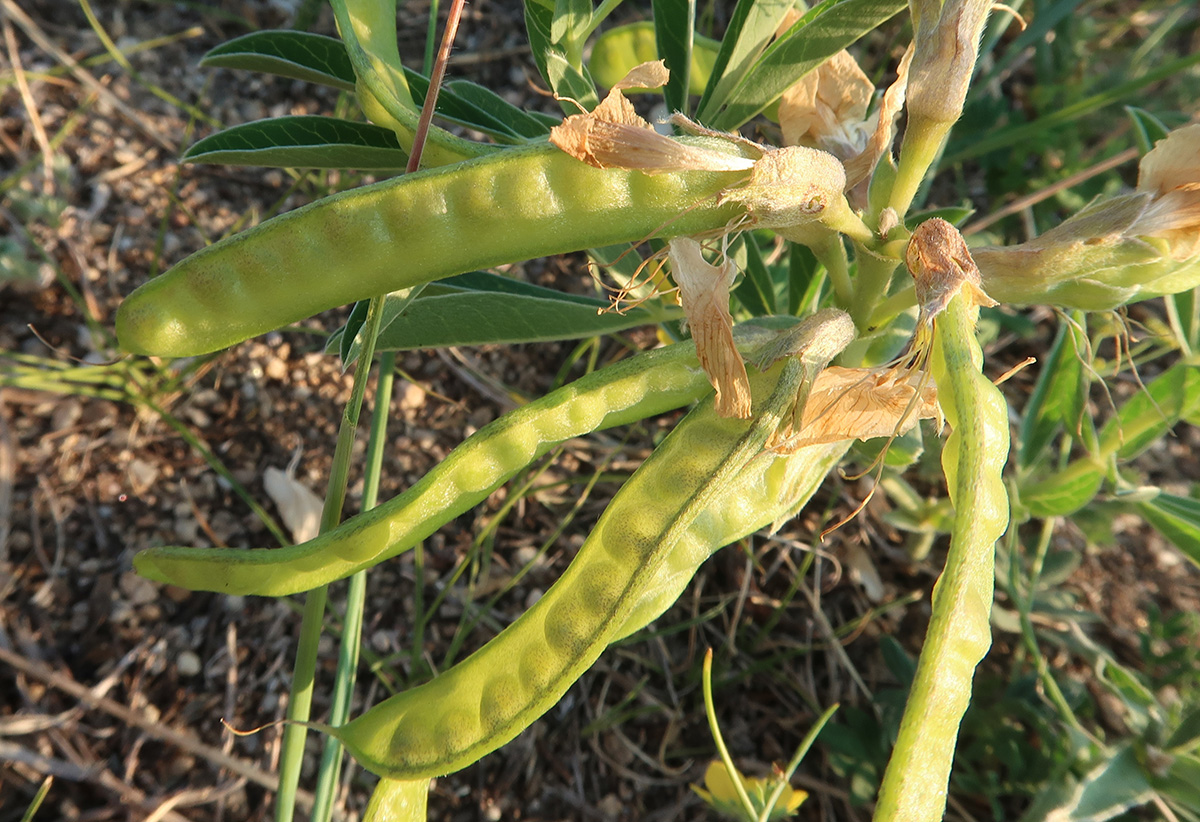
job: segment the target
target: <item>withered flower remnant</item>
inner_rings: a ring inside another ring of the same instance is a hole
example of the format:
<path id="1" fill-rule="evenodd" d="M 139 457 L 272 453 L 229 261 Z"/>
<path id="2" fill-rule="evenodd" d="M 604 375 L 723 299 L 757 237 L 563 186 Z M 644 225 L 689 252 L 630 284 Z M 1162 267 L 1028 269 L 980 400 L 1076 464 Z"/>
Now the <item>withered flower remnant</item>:
<path id="1" fill-rule="evenodd" d="M 698 358 L 716 391 L 716 408 L 719 415 L 745 419 L 751 416 L 751 396 L 748 376 L 743 360 L 734 343 L 729 305 L 730 290 L 736 271 L 733 262 L 725 258 L 718 266 L 705 261 L 700 243 L 691 238 L 681 237 L 669 241 L 669 256 L 675 281 L 679 287 L 679 295 L 696 348 Z"/>
<path id="2" fill-rule="evenodd" d="M 988 292 L 1004 302 L 1016 304 L 1048 304 L 1087 310 L 1109 310 L 1131 302 L 1183 291 L 1200 285 L 1200 125 L 1190 125 L 1167 134 L 1141 161 L 1136 192 L 1095 201 L 1059 225 L 1029 242 L 1010 246 L 977 248 L 972 252 Z"/>

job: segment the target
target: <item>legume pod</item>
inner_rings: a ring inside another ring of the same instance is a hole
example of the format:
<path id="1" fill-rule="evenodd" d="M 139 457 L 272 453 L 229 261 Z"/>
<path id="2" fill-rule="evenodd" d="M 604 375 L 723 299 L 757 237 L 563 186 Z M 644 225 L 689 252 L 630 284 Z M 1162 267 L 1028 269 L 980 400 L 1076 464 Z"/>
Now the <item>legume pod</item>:
<path id="1" fill-rule="evenodd" d="M 431 681 L 392 697 L 340 728 L 322 728 L 337 737 L 366 768 L 391 779 L 415 779 L 459 770 L 512 739 L 556 702 L 611 641 L 643 625 L 665 607 L 663 592 L 676 592 L 711 551 L 795 510 L 810 495 L 846 444 L 816 446 L 783 458 L 762 450 L 768 436 L 775 431 L 799 385 L 800 363 L 791 360 L 755 382 L 755 396 L 772 395 L 751 421 L 718 417 L 710 399 L 690 414 L 619 491 L 567 571 L 533 607 L 481 649 Z"/>
<path id="2" fill-rule="evenodd" d="M 690 342 L 636 355 L 586 376 L 496 420 L 469 437 L 442 462 L 402 494 L 305 543 L 285 548 L 219 549 L 160 547 L 140 552 L 134 559 L 135 569 L 146 578 L 187 588 L 245 595 L 283 596 L 308 590 L 362 570 L 410 548 L 450 520 L 469 510 L 529 463 L 563 441 L 597 430 L 624 424 L 672 410 L 699 399 L 711 389 L 697 359 L 694 345 Z M 736 339 L 749 352 L 775 336 L 772 331 L 747 325 L 737 328 Z"/>
<path id="3" fill-rule="evenodd" d="M 717 205 L 715 194 L 744 178 L 745 172 L 684 172 L 649 175 L 640 172 L 593 168 L 548 145 L 504 150 L 470 161 L 399 177 L 325 198 L 207 247 L 131 293 L 117 312 L 116 329 L 121 347 L 133 353 L 166 356 L 190 356 L 211 352 L 337 306 L 476 269 L 577 250 L 643 239 L 658 232 L 668 235 L 694 234 L 720 227 L 742 211 L 738 205 Z M 731 142 L 709 139 L 703 144 L 731 152 L 738 150 Z"/>

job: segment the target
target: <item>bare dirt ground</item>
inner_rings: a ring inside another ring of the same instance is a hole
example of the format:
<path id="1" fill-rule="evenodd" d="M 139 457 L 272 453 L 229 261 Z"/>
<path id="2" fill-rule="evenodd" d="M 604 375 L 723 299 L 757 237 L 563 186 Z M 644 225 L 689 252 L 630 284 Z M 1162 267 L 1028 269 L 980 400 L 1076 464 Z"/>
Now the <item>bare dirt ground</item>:
<path id="1" fill-rule="evenodd" d="M 215 5 L 95 4 L 99 23 L 129 58 L 128 70 L 111 61 L 78 4 L 61 0 L 4 1 L 1 64 L 26 76 L 0 89 L 0 260 L 28 281 L 0 286 L 0 363 L 41 373 L 41 380 L 0 388 L 0 822 L 20 819 L 46 777 L 55 777 L 38 819 L 119 820 L 260 820 L 269 818 L 279 729 L 237 739 L 221 724 L 252 728 L 284 716 L 300 601 L 225 597 L 156 586 L 132 573 L 132 553 L 158 544 L 272 545 L 274 538 L 235 490 L 230 477 L 275 514 L 262 488 L 262 472 L 299 458 L 298 479 L 320 494 L 350 382 L 314 332 L 273 333 L 197 365 L 127 361 L 99 378 L 83 366 L 115 360 L 111 321 L 120 298 L 146 279 L 234 228 L 313 199 L 313 183 L 278 171 L 179 165 L 179 151 L 210 129 L 181 103 L 227 125 L 287 113 L 332 113 L 337 93 L 291 81 L 196 67 L 205 50 L 251 27 L 287 26 L 287 10 L 248 0 Z M 870 515 L 855 521 L 815 561 L 816 589 L 791 585 L 801 553 L 823 522 L 852 508 L 863 487 L 834 480 L 780 539 L 722 552 L 705 566 L 655 639 L 611 649 L 558 706 L 511 746 L 433 788 L 430 819 L 704 820 L 710 813 L 691 792 L 712 752 L 695 676 L 704 647 L 720 647 L 729 684 L 721 696 L 724 731 L 740 763 L 786 761 L 822 705 L 858 698 L 842 667 L 844 641 L 870 689 L 892 681 L 875 652 L 875 638 L 890 633 L 915 648 L 926 613 L 907 593 L 929 589 L 936 568 L 904 559 L 899 537 Z M 629 472 L 670 419 L 571 447 L 538 482 L 548 489 L 520 500 L 500 521 L 484 576 L 471 569 L 472 590 L 451 589 L 415 656 L 410 652 L 416 585 L 427 604 L 442 592 L 473 539 L 506 506 L 503 492 L 427 542 L 421 581 L 410 555 L 372 571 L 359 705 L 372 703 L 424 664 L 438 665 L 466 607 L 478 607 L 531 560 L 534 569 L 483 613 L 463 649 L 474 649 L 537 597 L 563 569 L 615 485 L 604 477 L 581 502 L 581 483 L 598 473 Z M 512 405 L 512 392 L 528 397 L 545 391 L 574 345 L 401 355 L 404 379 L 393 402 L 383 497 L 409 485 L 465 436 Z M 1090 556 L 1075 583 L 1093 608 L 1110 615 L 1113 640 L 1130 644 L 1149 600 L 1167 611 L 1198 609 L 1197 577 L 1166 561 L 1137 531 L 1122 558 Z M 518 3 L 481 0 L 468 9 L 452 73 L 531 97 Z M 813 792 L 806 818 L 867 819 L 826 765 L 816 758 L 797 781 Z M 861 544 L 877 547 L 883 599 L 874 602 L 831 559 L 866 569 Z M 577 265 L 540 261 L 525 268 L 530 279 L 564 288 L 591 288 Z M 337 811 L 347 820 L 359 817 L 373 777 L 350 768 Z M 327 635 L 313 716 L 323 716 L 337 648 Z M 416 55 L 423 38 L 425 9 L 413 5 L 404 48 Z M 568 512 L 575 516 L 566 535 L 539 557 L 539 550 Z M 312 734 L 303 785 L 311 786 L 321 740 Z M 354 175 L 330 175 L 323 182 L 334 189 L 356 185 Z M 343 593 L 335 589 L 330 626 L 335 627 Z M 618 356 L 622 346 L 609 342 L 599 359 Z M 351 510 L 361 495 L 361 480 L 351 485 Z M 329 315 L 311 327 L 336 328 Z M 1000 636 L 997 654 L 1016 641 Z"/>

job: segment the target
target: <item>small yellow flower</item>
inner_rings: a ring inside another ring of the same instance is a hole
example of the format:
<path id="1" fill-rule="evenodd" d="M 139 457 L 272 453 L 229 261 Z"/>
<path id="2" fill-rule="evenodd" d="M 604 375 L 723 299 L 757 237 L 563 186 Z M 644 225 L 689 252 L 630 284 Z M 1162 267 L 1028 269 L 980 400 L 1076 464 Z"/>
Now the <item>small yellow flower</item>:
<path id="1" fill-rule="evenodd" d="M 739 772 L 734 772 L 745 788 L 753 808 L 753 814 L 742 804 L 732 776 L 721 761 L 713 760 L 705 772 L 705 789 L 692 784 L 692 790 L 711 807 L 723 815 L 747 822 L 756 822 L 767 802 L 783 778 L 783 774 L 777 771 L 771 778 L 746 777 Z M 807 797 L 807 792 L 786 785 L 769 816 L 768 820 L 779 820 L 792 817 Z"/>

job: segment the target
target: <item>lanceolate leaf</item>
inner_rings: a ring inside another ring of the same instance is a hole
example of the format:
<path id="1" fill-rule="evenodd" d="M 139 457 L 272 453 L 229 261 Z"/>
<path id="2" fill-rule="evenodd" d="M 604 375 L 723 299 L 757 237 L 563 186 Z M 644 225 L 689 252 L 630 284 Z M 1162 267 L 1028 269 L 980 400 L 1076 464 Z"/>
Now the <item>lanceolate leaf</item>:
<path id="1" fill-rule="evenodd" d="M 673 111 L 689 114 L 688 96 L 695 21 L 695 0 L 653 0 L 654 19 L 657 50 L 670 72 L 670 78 L 663 92 L 668 108 Z"/>
<path id="2" fill-rule="evenodd" d="M 724 130 L 735 129 L 766 108 L 799 78 L 831 56 L 854 42 L 906 7 L 904 0 L 826 0 L 814 8 L 764 51 L 761 57 L 729 93 L 720 111 L 701 119 L 714 128 Z"/>
<path id="3" fill-rule="evenodd" d="M 796 5 L 790 0 L 739 0 L 722 42 L 706 88 L 697 109 L 697 119 L 706 123 L 726 102 L 730 93 L 745 76 L 784 20 L 785 15 Z"/>
<path id="4" fill-rule="evenodd" d="M 525 0 L 525 17 L 528 36 L 533 55 L 542 76 L 556 95 L 564 99 L 564 107 L 569 109 L 571 113 L 578 113 L 575 104 L 565 102 L 568 97 L 589 111 L 599 103 L 594 84 L 585 67 L 573 64 L 564 46 L 553 38 L 554 9 L 545 7 L 535 0 Z"/>
<path id="5" fill-rule="evenodd" d="M 679 318 L 683 314 L 678 308 L 653 301 L 620 314 L 600 310 L 608 307 L 607 301 L 571 295 L 493 275 L 476 272 L 447 279 L 428 285 L 418 299 L 399 311 L 385 308 L 384 325 L 378 343 L 379 350 L 404 350 L 456 345 L 509 344 L 583 338 Z"/>
<path id="6" fill-rule="evenodd" d="M 332 86 L 350 91 L 354 90 L 356 79 L 351 61 L 342 42 L 327 36 L 292 30 L 267 30 L 241 36 L 220 45 L 209 51 L 201 61 L 200 66 L 229 68 L 256 71 Z"/>
<path id="7" fill-rule="evenodd" d="M 1104 453 L 1116 452 L 1123 461 L 1135 457 L 1160 438 L 1182 419 L 1192 419 L 1200 410 L 1200 369 L 1197 365 L 1181 363 L 1172 367 L 1150 383 L 1146 390 L 1136 394 L 1123 405 L 1118 418 L 1105 426 L 1101 435 L 1101 448 Z"/>
<path id="8" fill-rule="evenodd" d="M 1088 383 L 1082 362 L 1083 353 L 1087 343 L 1084 328 L 1064 319 L 1060 324 L 1059 332 L 1048 356 L 1042 364 L 1037 384 L 1024 410 L 1020 427 L 1020 465 L 1027 467 L 1034 463 L 1058 431 L 1065 426 L 1072 435 L 1083 413 Z M 1082 323 L 1083 314 L 1072 319 Z"/>
<path id="9" fill-rule="evenodd" d="M 217 133 L 196 142 L 185 153 L 182 159 L 193 162 L 299 168 L 349 168 L 363 170 L 395 170 L 405 168 L 408 154 L 400 148 L 392 131 L 371 124 L 317 116 L 290 116 L 246 123 Z"/>
<path id="10" fill-rule="evenodd" d="M 1200 500 L 1163 493 L 1153 499 L 1139 504 L 1139 510 L 1143 517 L 1195 564 L 1200 567 Z"/>

